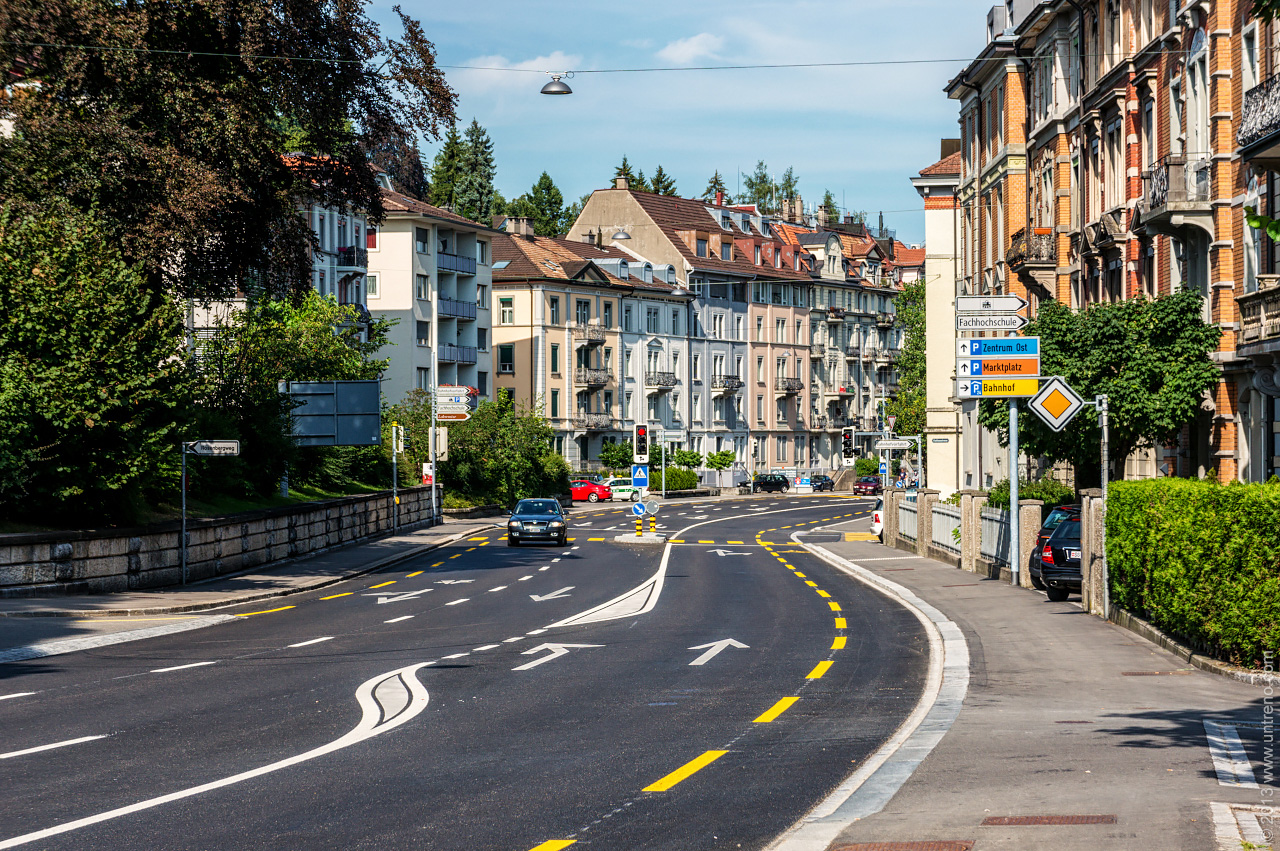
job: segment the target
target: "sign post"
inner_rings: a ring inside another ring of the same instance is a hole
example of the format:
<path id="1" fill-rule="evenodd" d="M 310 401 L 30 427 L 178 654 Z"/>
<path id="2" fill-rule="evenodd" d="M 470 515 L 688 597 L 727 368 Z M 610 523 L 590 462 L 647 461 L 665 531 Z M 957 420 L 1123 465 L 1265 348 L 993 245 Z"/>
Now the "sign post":
<path id="1" fill-rule="evenodd" d="M 209 457 L 232 457 L 240 455 L 240 442 L 236 440 L 199 440 L 180 443 L 181 455 L 181 531 L 180 550 L 181 584 L 187 584 L 188 573 L 187 508 L 187 465 L 186 461 L 188 453 Z"/>
<path id="2" fill-rule="evenodd" d="M 1018 459 L 1019 455 L 1018 414 L 1018 399 L 1014 397 L 1009 399 L 1010 475 L 1010 539 L 1011 584 L 1017 587 L 1020 583 L 1019 575 L 1020 565 L 1020 520 L 1019 487 L 1020 473 Z"/>

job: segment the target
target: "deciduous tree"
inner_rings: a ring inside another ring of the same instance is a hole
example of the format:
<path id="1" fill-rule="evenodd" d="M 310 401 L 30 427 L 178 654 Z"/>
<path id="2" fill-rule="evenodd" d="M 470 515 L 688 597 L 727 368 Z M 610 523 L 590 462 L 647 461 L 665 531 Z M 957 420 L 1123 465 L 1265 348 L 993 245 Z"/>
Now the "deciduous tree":
<path id="1" fill-rule="evenodd" d="M 768 172 L 768 168 L 764 161 L 760 159 L 753 173 L 742 177 L 745 191 L 743 202 L 755 205 L 760 212 L 766 214 L 773 214 L 777 212 L 774 205 L 775 191 L 775 185 Z"/>
<path id="2" fill-rule="evenodd" d="M 926 423 L 925 296 L 926 288 L 923 280 L 905 285 L 902 292 L 895 297 L 896 315 L 896 326 L 903 331 L 904 336 L 897 363 L 899 378 L 899 390 L 896 398 L 889 399 L 885 406 L 887 414 L 897 416 L 895 431 L 904 434 L 918 434 L 924 431 Z"/>

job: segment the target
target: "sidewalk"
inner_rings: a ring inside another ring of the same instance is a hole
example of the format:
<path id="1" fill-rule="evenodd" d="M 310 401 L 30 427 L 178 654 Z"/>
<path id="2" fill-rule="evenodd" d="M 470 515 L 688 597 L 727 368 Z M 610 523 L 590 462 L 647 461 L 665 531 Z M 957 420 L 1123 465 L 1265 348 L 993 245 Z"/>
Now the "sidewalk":
<path id="1" fill-rule="evenodd" d="M 1050 603 L 1043 594 L 1013 587 L 869 541 L 824 541 L 819 533 L 809 538 L 812 544 L 908 589 L 958 624 L 967 642 L 970 659 L 967 695 L 952 727 L 883 809 L 845 827 L 830 848 L 835 851 L 901 848 L 1084 851 L 1088 849 L 1241 849 L 1240 839 L 1262 844 L 1260 827 L 1272 828 L 1250 811 L 1274 801 L 1270 746 L 1262 743 L 1271 708 L 1262 688 L 1204 673 L 1134 634 L 1085 613 L 1076 602 Z M 830 528 L 865 532 L 866 520 Z"/>

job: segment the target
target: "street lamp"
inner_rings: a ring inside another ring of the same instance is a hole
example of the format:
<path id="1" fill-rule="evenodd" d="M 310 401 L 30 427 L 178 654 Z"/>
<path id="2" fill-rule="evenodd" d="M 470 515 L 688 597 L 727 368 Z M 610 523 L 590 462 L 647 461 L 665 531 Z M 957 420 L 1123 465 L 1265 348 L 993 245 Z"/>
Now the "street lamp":
<path id="1" fill-rule="evenodd" d="M 573 77 L 572 72 L 563 72 L 559 74 L 547 72 L 553 79 L 541 88 L 541 93 L 545 95 L 568 95 L 573 93 L 571 88 L 560 79 L 563 77 Z"/>

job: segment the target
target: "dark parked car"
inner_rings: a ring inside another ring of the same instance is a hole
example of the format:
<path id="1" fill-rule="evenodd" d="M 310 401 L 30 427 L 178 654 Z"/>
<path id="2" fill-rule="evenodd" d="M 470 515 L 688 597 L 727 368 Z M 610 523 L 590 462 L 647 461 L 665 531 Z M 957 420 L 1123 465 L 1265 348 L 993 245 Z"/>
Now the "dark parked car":
<path id="1" fill-rule="evenodd" d="M 790 486 L 790 481 L 787 476 L 779 474 L 761 474 L 752 481 L 752 493 L 756 493 L 762 491 L 783 493 L 787 492 Z"/>
<path id="2" fill-rule="evenodd" d="M 876 475 L 860 477 L 855 483 L 853 487 L 853 492 L 862 495 L 878 495 L 882 493 L 882 487 L 880 477 Z"/>
<path id="3" fill-rule="evenodd" d="M 1038 534 L 1036 543 L 1028 557 L 1029 575 L 1033 586 L 1040 590 L 1046 590 L 1040 575 L 1041 561 L 1045 544 L 1050 536 L 1062 521 L 1069 518 L 1080 518 L 1080 505 L 1066 505 L 1056 507 L 1051 510 Z"/>
<path id="4" fill-rule="evenodd" d="M 508 519 L 508 546 L 515 546 L 527 541 L 539 541 L 554 542 L 563 547 L 567 542 L 567 521 L 560 503 L 554 499 L 526 499 L 518 502 Z"/>
<path id="5" fill-rule="evenodd" d="M 1062 519 L 1042 548 L 1040 574 L 1049 600 L 1057 602 L 1065 601 L 1071 592 L 1079 593 L 1082 585 L 1080 519 L 1078 515 Z"/>
<path id="6" fill-rule="evenodd" d="M 813 492 L 830 491 L 834 491 L 834 481 L 831 477 L 824 475 L 817 475 L 810 478 Z"/>

